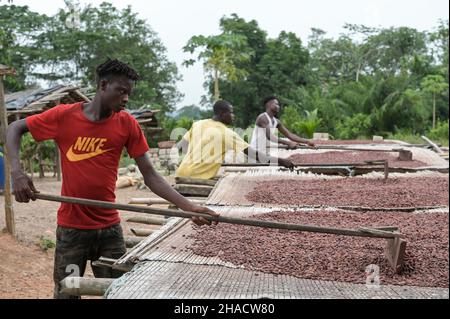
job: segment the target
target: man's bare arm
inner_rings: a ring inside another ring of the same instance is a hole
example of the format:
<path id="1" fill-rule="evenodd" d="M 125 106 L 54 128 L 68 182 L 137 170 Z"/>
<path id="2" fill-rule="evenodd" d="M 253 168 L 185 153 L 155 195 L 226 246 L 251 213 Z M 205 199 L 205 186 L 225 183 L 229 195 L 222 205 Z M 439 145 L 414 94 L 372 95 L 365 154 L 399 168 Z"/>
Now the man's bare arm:
<path id="1" fill-rule="evenodd" d="M 34 193 L 38 192 L 35 187 L 32 181 L 22 170 L 20 164 L 19 153 L 22 135 L 29 131 L 24 119 L 12 123 L 8 128 L 6 134 L 6 145 L 11 166 L 11 174 L 14 194 L 17 202 L 29 202 L 29 200 L 36 200 Z"/>
<path id="2" fill-rule="evenodd" d="M 315 144 L 310 140 L 302 138 L 295 134 L 291 132 L 280 122 L 279 123 L 278 128 L 281 133 L 290 140 L 295 142 L 303 144 L 307 144 L 308 146 L 315 147 Z"/>
<path id="3" fill-rule="evenodd" d="M 220 215 L 206 207 L 200 206 L 193 203 L 178 193 L 153 167 L 147 153 L 135 159 L 137 165 L 144 178 L 145 185 L 149 187 L 152 192 L 172 203 L 184 211 L 188 211 L 200 213 L 205 213 L 214 216 Z M 199 225 L 206 224 L 210 224 L 210 222 L 203 218 L 194 217 L 192 220 Z"/>

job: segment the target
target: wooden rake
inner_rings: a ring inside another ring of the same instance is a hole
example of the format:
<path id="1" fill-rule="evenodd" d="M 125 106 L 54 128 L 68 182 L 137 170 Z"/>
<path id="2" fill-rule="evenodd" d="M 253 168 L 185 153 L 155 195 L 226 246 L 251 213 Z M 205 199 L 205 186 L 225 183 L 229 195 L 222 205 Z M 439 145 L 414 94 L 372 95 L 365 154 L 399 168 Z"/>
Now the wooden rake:
<path id="1" fill-rule="evenodd" d="M 90 206 L 136 212 L 140 213 L 160 215 L 185 218 L 202 217 L 210 221 L 259 227 L 319 233 L 359 237 L 383 238 L 387 240 L 385 254 L 388 261 L 396 273 L 400 271 L 404 261 L 406 246 L 406 242 L 403 235 L 399 233 L 397 227 L 380 227 L 370 228 L 362 227 L 356 230 L 352 229 L 343 229 L 284 223 L 232 217 L 219 216 L 215 217 L 207 214 L 182 211 L 181 210 L 146 207 L 93 200 L 39 193 L 35 193 L 36 198 L 42 200 Z"/>

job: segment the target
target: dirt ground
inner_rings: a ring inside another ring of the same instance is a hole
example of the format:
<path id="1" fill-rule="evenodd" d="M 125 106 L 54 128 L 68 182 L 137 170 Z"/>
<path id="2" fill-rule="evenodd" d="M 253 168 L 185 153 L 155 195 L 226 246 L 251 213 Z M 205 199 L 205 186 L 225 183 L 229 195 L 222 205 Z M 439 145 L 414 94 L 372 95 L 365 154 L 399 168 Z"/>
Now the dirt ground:
<path id="1" fill-rule="evenodd" d="M 54 248 L 46 251 L 40 246 L 41 237 L 55 241 L 56 221 L 56 215 L 59 204 L 54 202 L 40 201 L 27 203 L 29 204 L 13 202 L 14 209 L 17 240 L 13 239 L 10 235 L 5 233 L 4 199 L 3 194 L 0 198 L 0 231 L 0 251 L 2 255 L 0 262 L 0 299 L 31 298 L 53 298 L 53 282 L 52 278 L 53 268 Z M 131 197 L 148 197 L 155 196 L 148 190 L 137 190 L 134 186 L 116 190 L 116 203 L 127 203 Z M 43 179 L 35 178 L 34 183 L 37 189 L 42 193 L 55 194 L 60 194 L 61 182 L 57 182 L 55 178 L 47 177 Z M 131 236 L 129 229 L 132 225 L 125 222 L 128 217 L 137 215 L 137 213 L 121 212 L 122 224 L 125 236 Z M 89 265 L 87 268 L 86 277 L 93 276 Z M 140 224 L 138 228 L 146 228 Z M 168 182 L 174 182 L 170 177 Z"/>

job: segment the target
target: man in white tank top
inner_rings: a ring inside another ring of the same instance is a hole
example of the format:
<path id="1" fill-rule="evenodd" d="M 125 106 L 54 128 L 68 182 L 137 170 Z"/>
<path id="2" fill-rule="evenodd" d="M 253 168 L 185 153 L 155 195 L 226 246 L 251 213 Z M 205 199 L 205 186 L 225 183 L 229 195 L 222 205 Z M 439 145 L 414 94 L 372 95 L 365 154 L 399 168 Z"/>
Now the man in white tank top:
<path id="1" fill-rule="evenodd" d="M 286 145 L 288 148 L 293 149 L 301 144 L 305 144 L 311 147 L 315 147 L 315 144 L 311 141 L 300 137 L 290 132 L 275 116 L 280 110 L 280 105 L 278 99 L 271 95 L 264 100 L 264 104 L 266 111 L 258 116 L 256 120 L 256 125 L 253 131 L 251 142 L 251 147 L 259 151 L 268 152 L 269 148 L 276 148 L 280 144 Z M 283 134 L 288 140 L 282 139 L 276 136 L 276 132 L 277 130 Z"/>

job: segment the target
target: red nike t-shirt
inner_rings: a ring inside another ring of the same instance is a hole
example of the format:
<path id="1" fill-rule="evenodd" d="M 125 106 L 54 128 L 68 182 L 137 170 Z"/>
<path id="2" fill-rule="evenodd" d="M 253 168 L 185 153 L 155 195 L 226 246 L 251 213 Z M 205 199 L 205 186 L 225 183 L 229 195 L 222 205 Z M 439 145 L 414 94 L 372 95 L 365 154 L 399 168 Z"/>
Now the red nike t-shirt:
<path id="1" fill-rule="evenodd" d="M 112 202 L 115 202 L 115 186 L 120 158 L 123 148 L 126 147 L 129 155 L 133 158 L 141 156 L 147 152 L 149 148 L 138 122 L 131 115 L 124 111 L 114 113 L 108 118 L 99 122 L 91 121 L 83 114 L 82 103 L 67 105 L 59 105 L 43 113 L 25 118 L 29 130 L 35 140 L 40 141 L 51 139 L 55 140 L 60 150 L 63 180 L 61 195 L 66 196 Z M 59 226 L 81 229 L 101 229 L 120 223 L 120 219 L 117 210 L 99 208 L 73 204 L 62 203 L 58 211 L 57 222 Z"/>

